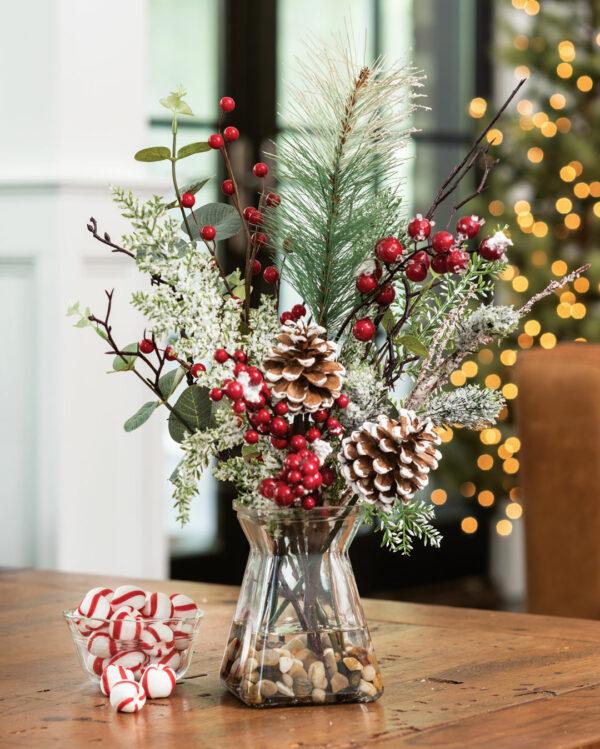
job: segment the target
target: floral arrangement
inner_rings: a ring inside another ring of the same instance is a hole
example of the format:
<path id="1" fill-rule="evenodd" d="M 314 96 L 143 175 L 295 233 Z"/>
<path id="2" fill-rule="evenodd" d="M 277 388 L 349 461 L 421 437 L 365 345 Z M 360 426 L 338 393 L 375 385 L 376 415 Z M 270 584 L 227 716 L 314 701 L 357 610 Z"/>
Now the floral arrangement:
<path id="1" fill-rule="evenodd" d="M 74 305 L 70 312 L 79 316 L 78 326 L 92 326 L 107 345 L 116 371 L 133 373 L 154 396 L 124 423 L 127 432 L 138 428 L 157 411 L 165 412 L 171 437 L 181 446 L 182 459 L 171 478 L 178 517 L 185 522 L 200 476 L 211 464 L 216 478 L 235 484 L 238 503 L 252 508 L 311 514 L 321 507 L 360 504 L 367 519 L 381 529 L 385 545 L 408 554 L 415 537 L 437 546 L 441 537 L 432 524 L 433 508 L 419 497 L 441 458 L 438 428 L 448 424 L 479 430 L 494 423 L 505 403 L 497 391 L 473 385 L 448 389 L 449 377 L 465 357 L 513 332 L 535 302 L 579 276 L 584 267 L 553 283 L 519 309 L 493 305 L 494 281 L 505 265 L 512 241 L 501 226 L 483 236 L 484 218 L 467 213 L 454 220 L 467 203 L 482 192 L 493 166 L 485 136 L 522 85 L 522 81 L 440 188 L 423 214 L 407 217 L 398 172 L 412 131 L 411 115 L 419 103 L 422 76 L 410 66 L 378 63 L 361 67 L 348 57 L 320 50 L 321 68 L 305 73 L 306 90 L 294 91 L 293 115 L 298 127 L 278 139 L 276 155 L 270 155 L 282 192 L 271 189 L 271 166 L 261 161 L 251 168 L 258 185 L 257 205 L 243 206 L 227 149 L 241 134 L 224 120 L 236 109 L 232 97 L 220 99 L 221 125 L 207 140 L 178 146 L 178 119 L 193 114 L 180 87 L 160 102 L 172 112 L 172 145 L 146 148 L 134 155 L 139 162 L 170 161 L 174 200 L 156 196 L 144 202 L 118 187 L 112 196 L 133 229 L 117 243 L 90 218 L 88 229 L 95 239 L 134 262 L 149 282 L 130 301 L 148 320 L 142 339 L 127 345 L 117 337 L 111 322 L 112 290 L 103 316 Z M 220 187 L 228 202 L 202 204 L 200 197 L 207 180 L 179 187 L 177 163 L 213 149 L 220 154 L 226 177 Z M 245 246 L 243 267 L 226 274 L 218 253 L 219 242 L 240 234 Z M 477 189 L 463 200 L 457 198 L 457 187 L 475 169 L 481 170 Z M 301 302 L 280 312 L 282 281 L 295 290 Z M 439 207 L 450 203 L 450 219 L 445 229 L 434 226 Z"/>

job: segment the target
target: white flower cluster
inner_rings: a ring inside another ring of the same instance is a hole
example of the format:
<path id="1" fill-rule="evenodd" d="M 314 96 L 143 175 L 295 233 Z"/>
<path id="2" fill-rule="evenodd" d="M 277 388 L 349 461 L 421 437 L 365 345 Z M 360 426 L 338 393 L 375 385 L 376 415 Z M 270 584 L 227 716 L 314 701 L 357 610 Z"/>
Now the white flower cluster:
<path id="1" fill-rule="evenodd" d="M 250 310 L 250 332 L 244 337 L 243 348 L 247 354 L 249 359 L 255 366 L 262 367 L 264 359 L 269 355 L 275 342 L 276 336 L 280 333 L 281 327 L 278 316 L 275 297 L 262 294 L 258 307 Z"/>
<path id="2" fill-rule="evenodd" d="M 273 501 L 261 496 L 258 489 L 262 480 L 271 476 L 280 469 L 280 463 L 271 451 L 260 452 L 264 460 L 260 461 L 246 457 L 237 456 L 217 464 L 214 471 L 215 478 L 233 483 L 236 488 L 236 501 L 241 504 L 250 505 L 256 509 L 272 507 Z"/>
<path id="3" fill-rule="evenodd" d="M 387 387 L 377 370 L 365 361 L 357 358 L 350 363 L 345 361 L 346 369 L 346 381 L 344 385 L 344 393 L 350 397 L 350 403 L 346 409 L 341 410 L 339 417 L 341 424 L 349 429 L 354 429 L 385 411 L 387 398 Z"/>
<path id="4" fill-rule="evenodd" d="M 480 430 L 490 426 L 495 423 L 501 410 L 505 405 L 505 399 L 498 391 L 474 385 L 468 385 L 449 392 L 443 391 L 434 396 L 425 408 L 425 412 L 435 425 L 459 425 L 467 429 Z"/>
<path id="5" fill-rule="evenodd" d="M 503 338 L 515 331 L 519 322 L 519 313 L 511 306 L 481 305 L 460 325 L 456 340 L 457 348 L 470 350 L 479 347 L 485 338 Z"/>

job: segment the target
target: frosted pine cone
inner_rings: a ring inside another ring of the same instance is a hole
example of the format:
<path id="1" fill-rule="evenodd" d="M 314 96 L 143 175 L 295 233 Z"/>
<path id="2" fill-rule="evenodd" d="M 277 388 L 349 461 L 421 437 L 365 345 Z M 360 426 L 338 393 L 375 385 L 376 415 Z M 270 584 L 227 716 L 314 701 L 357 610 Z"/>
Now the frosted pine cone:
<path id="1" fill-rule="evenodd" d="M 415 493 L 427 485 L 430 471 L 437 468 L 441 453 L 435 448 L 441 441 L 429 419 L 422 420 L 411 410 L 401 409 L 397 420 L 382 415 L 378 416 L 376 422 L 366 422 L 348 437 L 343 439 L 339 459 L 345 479 L 358 495 L 369 503 L 389 506 L 399 499 L 405 502 L 411 499 Z"/>
<path id="2" fill-rule="evenodd" d="M 336 359 L 336 348 L 334 343 L 321 336 L 326 333 L 325 328 L 300 320 L 285 322 L 270 355 L 264 360 L 264 369 L 267 381 L 271 384 L 271 390 L 275 400 L 284 400 L 292 413 L 313 412 L 321 408 L 331 408 L 335 399 L 339 397 L 345 374 L 345 368 Z"/>

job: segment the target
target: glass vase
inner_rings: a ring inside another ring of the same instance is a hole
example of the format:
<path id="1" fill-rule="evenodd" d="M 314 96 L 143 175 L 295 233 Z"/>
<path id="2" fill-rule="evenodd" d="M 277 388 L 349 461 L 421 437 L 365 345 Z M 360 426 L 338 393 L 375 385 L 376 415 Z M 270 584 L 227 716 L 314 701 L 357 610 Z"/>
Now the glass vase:
<path id="1" fill-rule="evenodd" d="M 257 707 L 375 701 L 383 692 L 382 679 L 359 597 L 348 553 L 349 547 L 360 524 L 360 512 L 354 507 L 327 507 L 306 511 L 299 509 L 256 511 L 237 505 L 236 509 L 241 526 L 250 544 L 250 552 L 234 617 L 221 668 L 221 678 L 229 690 L 247 705 Z"/>

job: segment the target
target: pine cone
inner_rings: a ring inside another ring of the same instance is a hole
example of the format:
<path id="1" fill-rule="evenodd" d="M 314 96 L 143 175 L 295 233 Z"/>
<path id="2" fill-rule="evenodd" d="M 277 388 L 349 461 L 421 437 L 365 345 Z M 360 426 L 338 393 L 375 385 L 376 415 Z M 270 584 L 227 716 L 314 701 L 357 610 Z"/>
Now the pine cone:
<path id="1" fill-rule="evenodd" d="M 422 421 L 413 411 L 401 409 L 397 421 L 381 414 L 375 422 L 366 422 L 348 437 L 343 439 L 339 459 L 345 479 L 358 495 L 371 504 L 389 506 L 398 499 L 405 502 L 409 501 L 415 493 L 427 485 L 429 472 L 437 468 L 441 453 L 435 448 L 441 441 L 429 419 Z"/>
<path id="2" fill-rule="evenodd" d="M 285 400 L 292 413 L 313 412 L 321 408 L 330 408 L 340 393 L 346 369 L 336 359 L 336 345 L 322 336 L 327 332 L 323 328 L 300 319 L 284 324 L 269 357 L 264 360 L 264 369 L 267 381 L 272 384 L 271 390 L 275 400 Z"/>

